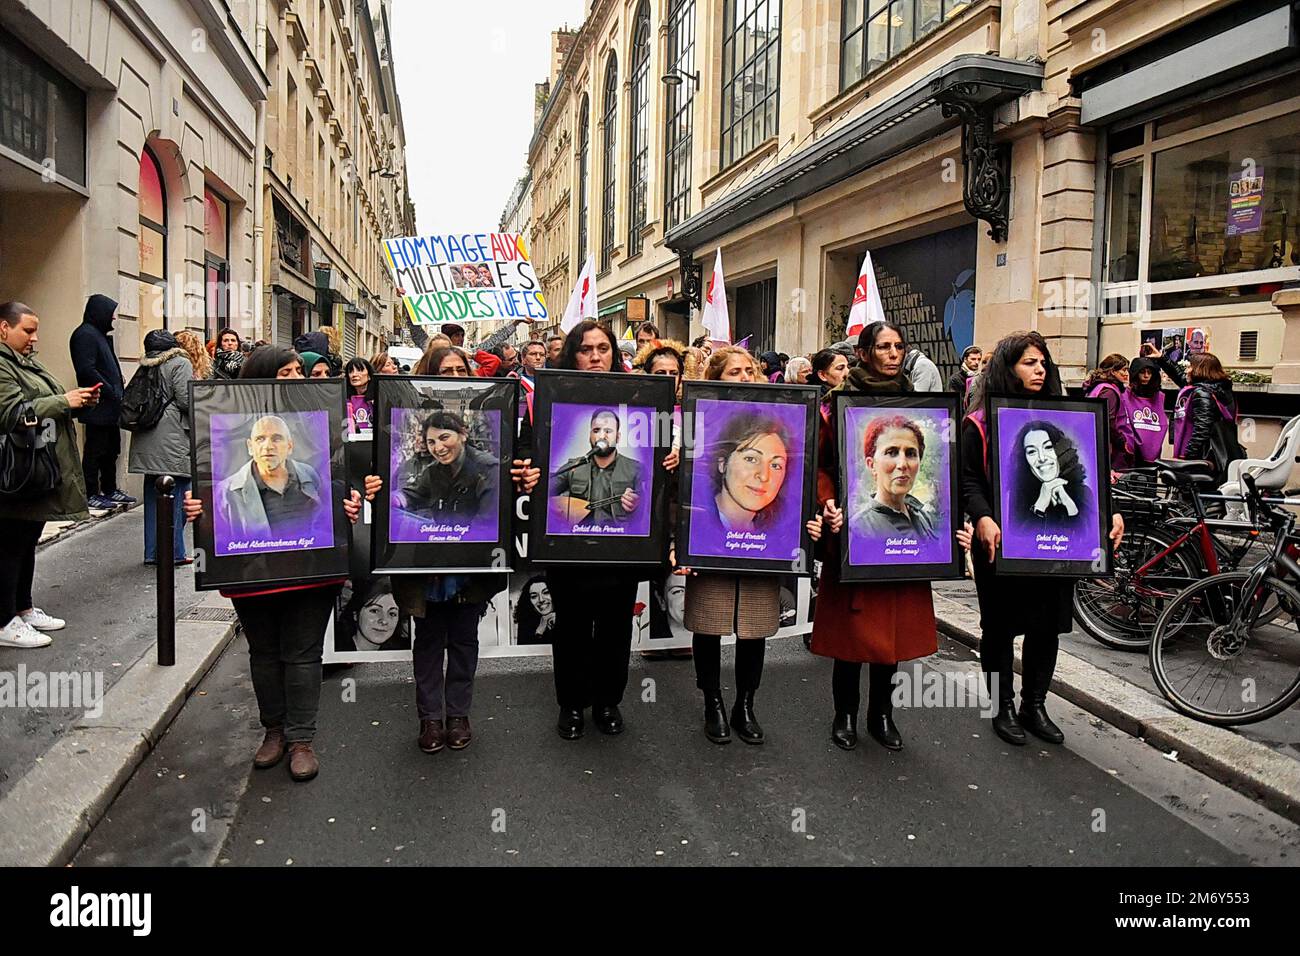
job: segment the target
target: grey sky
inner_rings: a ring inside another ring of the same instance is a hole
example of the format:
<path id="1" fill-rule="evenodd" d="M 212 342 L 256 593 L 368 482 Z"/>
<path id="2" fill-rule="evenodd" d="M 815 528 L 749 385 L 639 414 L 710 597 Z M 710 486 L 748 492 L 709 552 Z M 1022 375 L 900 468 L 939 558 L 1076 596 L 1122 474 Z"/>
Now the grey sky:
<path id="1" fill-rule="evenodd" d="M 393 21 L 395 66 L 407 140 L 407 166 L 421 234 L 444 230 L 495 229 L 515 181 L 524 174 L 533 124 L 533 85 L 545 79 L 549 70 L 550 32 L 565 25 L 576 29 L 583 19 L 585 0 L 476 0 L 466 3 L 449 0 L 393 0 Z"/>

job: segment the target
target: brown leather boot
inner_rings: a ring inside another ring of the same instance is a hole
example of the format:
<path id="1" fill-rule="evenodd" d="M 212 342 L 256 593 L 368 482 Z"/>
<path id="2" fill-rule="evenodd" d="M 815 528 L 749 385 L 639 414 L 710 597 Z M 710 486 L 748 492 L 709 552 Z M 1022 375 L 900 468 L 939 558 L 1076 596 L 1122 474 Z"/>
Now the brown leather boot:
<path id="1" fill-rule="evenodd" d="M 319 771 L 319 762 L 313 750 L 311 742 L 297 741 L 288 744 L 289 769 L 292 779 L 298 782 L 308 781 L 316 777 Z"/>
<path id="2" fill-rule="evenodd" d="M 468 746 L 472 738 L 472 733 L 468 716 L 449 717 L 448 726 L 447 742 L 450 749 L 457 750 L 463 749 Z"/>
<path id="3" fill-rule="evenodd" d="M 445 736 L 443 720 L 420 720 L 420 734 L 418 740 L 418 746 L 424 753 L 433 754 L 444 748 Z"/>
<path id="4" fill-rule="evenodd" d="M 258 769 L 268 769 L 278 764 L 285 754 L 286 744 L 284 732 L 282 727 L 273 727 L 266 730 L 264 740 L 254 755 L 254 766 Z"/>

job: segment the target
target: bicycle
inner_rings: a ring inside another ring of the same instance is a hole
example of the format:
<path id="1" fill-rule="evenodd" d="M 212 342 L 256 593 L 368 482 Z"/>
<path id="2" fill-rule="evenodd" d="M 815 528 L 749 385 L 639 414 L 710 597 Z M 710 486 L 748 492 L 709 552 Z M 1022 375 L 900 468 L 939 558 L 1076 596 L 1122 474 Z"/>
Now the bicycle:
<path id="1" fill-rule="evenodd" d="M 1206 576 L 1237 569 L 1258 541 L 1259 529 L 1255 524 L 1208 517 L 1197 486 L 1215 483 L 1211 463 L 1198 461 L 1160 460 L 1149 472 L 1152 490 L 1157 476 L 1177 492 L 1176 497 L 1160 497 L 1157 490 L 1148 498 L 1119 487 L 1112 496 L 1113 501 L 1126 520 L 1125 540 L 1115 558 L 1112 577 L 1081 580 L 1076 587 L 1073 602 L 1074 617 L 1084 631 L 1104 645 L 1118 650 L 1139 651 L 1148 649 L 1154 625 L 1166 603 L 1185 588 Z"/>
<path id="2" fill-rule="evenodd" d="M 1243 477 L 1249 509 L 1271 525 L 1275 536 L 1270 556 L 1248 571 L 1229 571 L 1199 581 L 1168 602 L 1156 623 L 1149 650 L 1150 671 L 1161 692 L 1177 711 L 1203 722 L 1221 726 L 1234 726 L 1262 721 L 1292 706 L 1300 697 L 1300 542 L 1295 535 L 1296 515 L 1273 508 L 1287 499 L 1262 499 L 1249 475 Z"/>

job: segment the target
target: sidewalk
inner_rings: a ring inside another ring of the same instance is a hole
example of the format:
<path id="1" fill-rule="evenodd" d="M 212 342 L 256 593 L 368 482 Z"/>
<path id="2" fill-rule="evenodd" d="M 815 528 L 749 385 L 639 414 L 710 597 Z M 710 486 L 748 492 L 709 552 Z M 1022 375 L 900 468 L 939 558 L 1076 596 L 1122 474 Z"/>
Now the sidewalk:
<path id="1" fill-rule="evenodd" d="M 234 635 L 234 617 L 228 602 L 213 593 L 195 593 L 191 566 L 177 568 L 175 586 L 177 664 L 167 668 L 156 666 L 156 570 L 142 564 L 143 512 L 138 508 L 109 513 L 71 528 L 56 528 L 36 554 L 36 604 L 69 622 L 45 649 L 0 648 L 0 669 L 15 686 L 21 674 L 27 681 L 17 705 L 0 710 L 0 830 L 0 865 L 62 864 L 69 858 L 152 747 L 189 694 Z M 34 681 L 51 690 L 50 700 L 32 701 Z M 70 697 L 70 681 L 82 692 Z"/>
<path id="2" fill-rule="evenodd" d="M 1146 654 L 1110 650 L 1078 629 L 1061 637 L 1061 651 L 1052 691 L 1099 718 L 1169 754 L 1226 785 L 1255 798 L 1290 819 L 1300 822 L 1300 709 L 1295 708 L 1262 723 L 1236 728 L 1223 728 L 1201 723 L 1177 713 L 1157 691 L 1149 672 Z M 980 635 L 978 606 L 973 582 L 944 582 L 934 586 L 936 615 L 940 631 L 973 649 L 979 649 Z M 1017 649 L 1016 666 L 1019 671 L 1020 657 Z"/>

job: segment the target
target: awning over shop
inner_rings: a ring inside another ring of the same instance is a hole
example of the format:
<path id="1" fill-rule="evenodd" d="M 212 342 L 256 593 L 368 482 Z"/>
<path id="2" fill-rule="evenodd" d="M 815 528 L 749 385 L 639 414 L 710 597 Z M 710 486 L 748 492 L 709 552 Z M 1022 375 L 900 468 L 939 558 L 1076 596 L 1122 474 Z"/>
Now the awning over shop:
<path id="1" fill-rule="evenodd" d="M 1042 87 L 1043 64 L 972 54 L 959 56 L 886 101 L 823 136 L 815 145 L 799 151 L 744 187 L 709 206 L 668 232 L 665 243 L 685 258 L 728 233 L 794 201 L 803 199 L 872 167 L 905 150 L 943 134 L 959 123 L 963 126 L 964 200 L 971 214 L 990 223 L 995 240 L 1005 237 L 1008 175 L 1006 158 L 992 141 L 992 115 L 997 106 Z"/>
<path id="2" fill-rule="evenodd" d="M 601 307 L 598 311 L 598 317 L 610 315 L 624 310 L 626 305 L 625 299 Z"/>

